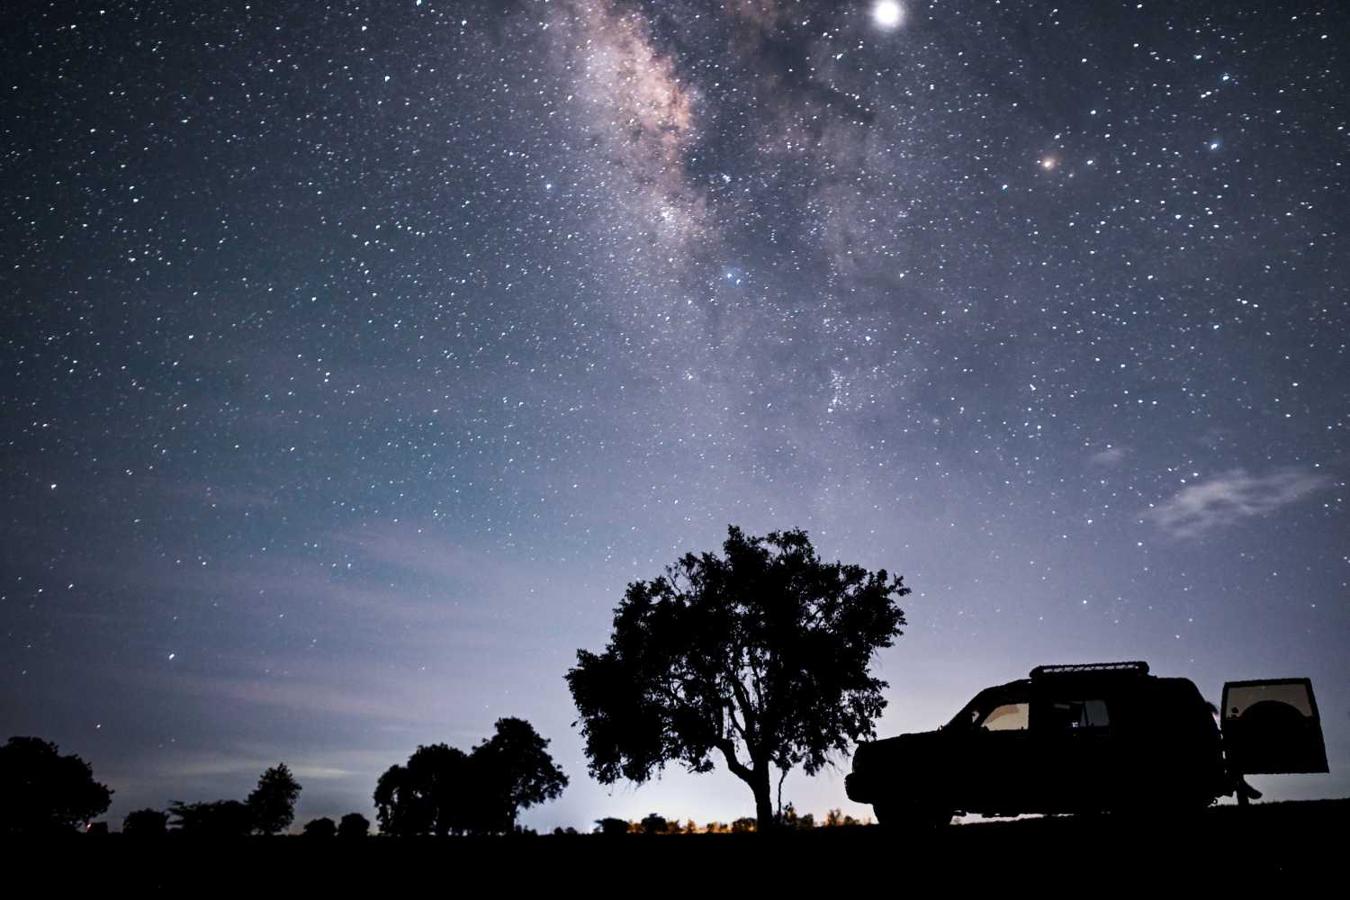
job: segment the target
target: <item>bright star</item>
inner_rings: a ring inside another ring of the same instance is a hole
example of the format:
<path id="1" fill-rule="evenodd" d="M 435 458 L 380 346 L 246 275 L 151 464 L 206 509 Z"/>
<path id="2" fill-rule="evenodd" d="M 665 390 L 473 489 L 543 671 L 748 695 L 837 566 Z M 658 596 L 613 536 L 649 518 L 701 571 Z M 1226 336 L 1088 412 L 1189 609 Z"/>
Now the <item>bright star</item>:
<path id="1" fill-rule="evenodd" d="M 873 6 L 873 17 L 876 24 L 885 29 L 892 29 L 897 27 L 902 23 L 904 11 L 900 3 L 895 0 L 880 0 Z"/>

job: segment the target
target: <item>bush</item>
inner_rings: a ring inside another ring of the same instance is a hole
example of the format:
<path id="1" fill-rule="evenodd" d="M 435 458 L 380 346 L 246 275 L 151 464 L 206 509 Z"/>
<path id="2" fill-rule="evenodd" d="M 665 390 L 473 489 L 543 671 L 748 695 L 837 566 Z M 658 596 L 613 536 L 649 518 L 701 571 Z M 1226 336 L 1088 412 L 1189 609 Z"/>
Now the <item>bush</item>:
<path id="1" fill-rule="evenodd" d="M 122 832 L 127 835 L 137 837 L 144 837 L 163 836 L 167 831 L 169 815 L 162 811 L 147 808 L 131 812 L 123 819 Z"/>
<path id="2" fill-rule="evenodd" d="M 365 837 L 369 834 L 370 822 L 364 816 L 358 813 L 350 813 L 343 816 L 337 827 L 337 836 L 344 839 L 361 838 Z"/>
<path id="3" fill-rule="evenodd" d="M 330 817 L 320 817 L 307 822 L 302 830 L 302 834 L 305 838 L 330 840 L 337 836 L 338 827 Z"/>

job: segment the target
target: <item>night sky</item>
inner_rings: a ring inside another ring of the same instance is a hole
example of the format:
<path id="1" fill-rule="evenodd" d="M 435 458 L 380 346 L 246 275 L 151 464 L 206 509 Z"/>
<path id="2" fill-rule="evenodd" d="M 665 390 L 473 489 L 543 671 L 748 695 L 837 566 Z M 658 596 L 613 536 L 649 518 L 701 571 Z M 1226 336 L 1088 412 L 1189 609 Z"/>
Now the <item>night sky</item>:
<path id="1" fill-rule="evenodd" d="M 653 577 L 683 552 L 718 549 L 732 522 L 754 534 L 802 526 L 823 556 L 904 574 L 908 627 L 875 666 L 890 685 L 881 735 L 937 726 L 978 690 L 1049 662 L 1146 658 L 1157 673 L 1189 676 L 1215 702 L 1225 679 L 1310 675 L 1321 703 L 1332 774 L 1252 779 L 1276 799 L 1350 794 L 1350 535 L 1346 505 L 1350 300 L 1350 6 L 1342 2 L 844 2 L 628 0 L 24 3 L 3 5 L 0 167 L 0 737 L 34 733 L 84 757 L 116 792 L 108 820 L 169 801 L 243 798 L 264 768 L 284 759 L 304 786 L 297 817 L 366 813 L 377 775 L 425 742 L 472 746 L 504 715 L 531 720 L 573 782 L 562 798 L 523 816 L 536 829 L 648 814 L 721 821 L 754 812 L 750 791 L 725 772 L 608 789 L 590 781 L 564 675 L 579 648 L 601 649 L 626 582 Z M 842 772 L 789 778 L 783 794 L 801 811 L 870 813 L 844 798 Z"/>

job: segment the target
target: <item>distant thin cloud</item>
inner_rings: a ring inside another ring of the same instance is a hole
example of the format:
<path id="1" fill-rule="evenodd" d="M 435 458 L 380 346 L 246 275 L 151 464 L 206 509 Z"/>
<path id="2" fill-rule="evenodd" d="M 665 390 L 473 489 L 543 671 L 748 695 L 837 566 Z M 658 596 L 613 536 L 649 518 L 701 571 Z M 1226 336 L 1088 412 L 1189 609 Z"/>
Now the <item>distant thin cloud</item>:
<path id="1" fill-rule="evenodd" d="M 230 756 L 225 754 L 205 752 L 185 755 L 178 760 L 164 766 L 160 775 L 180 779 L 196 779 L 220 776 L 257 774 L 277 762 L 277 754 L 266 756 Z M 336 780 L 348 778 L 361 773 L 352 770 L 304 762 L 293 763 L 289 767 L 293 773 L 302 778 L 317 780 Z"/>
<path id="2" fill-rule="evenodd" d="M 1113 466 L 1118 464 L 1124 460 L 1128 452 L 1127 448 L 1116 446 L 1112 446 L 1093 454 L 1089 459 L 1092 464 L 1102 466 Z"/>
<path id="3" fill-rule="evenodd" d="M 1209 479 L 1184 487 L 1169 499 L 1147 511 L 1144 516 L 1173 537 L 1182 538 L 1196 537 L 1219 527 L 1230 525 L 1245 519 L 1266 514 L 1293 503 L 1330 486 L 1333 480 L 1321 473 L 1299 468 L 1285 468 L 1264 476 L 1252 476 L 1243 469 L 1235 469 Z"/>

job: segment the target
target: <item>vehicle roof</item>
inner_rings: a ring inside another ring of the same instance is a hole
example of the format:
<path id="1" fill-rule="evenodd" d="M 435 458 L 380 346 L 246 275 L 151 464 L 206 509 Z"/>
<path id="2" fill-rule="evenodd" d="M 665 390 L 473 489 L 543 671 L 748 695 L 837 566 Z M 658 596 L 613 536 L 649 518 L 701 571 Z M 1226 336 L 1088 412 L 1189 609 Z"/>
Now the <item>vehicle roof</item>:
<path id="1" fill-rule="evenodd" d="M 1020 696 L 1027 697 L 1043 694 L 1058 694 L 1066 690 L 1075 691 L 1089 690 L 1115 694 L 1142 693 L 1162 691 L 1167 692 L 1181 690 L 1199 692 L 1193 682 L 1185 677 L 1165 677 L 1141 674 L 1108 672 L 1085 672 L 1018 679 L 984 689 L 977 694 L 975 699 L 991 699 Z"/>

